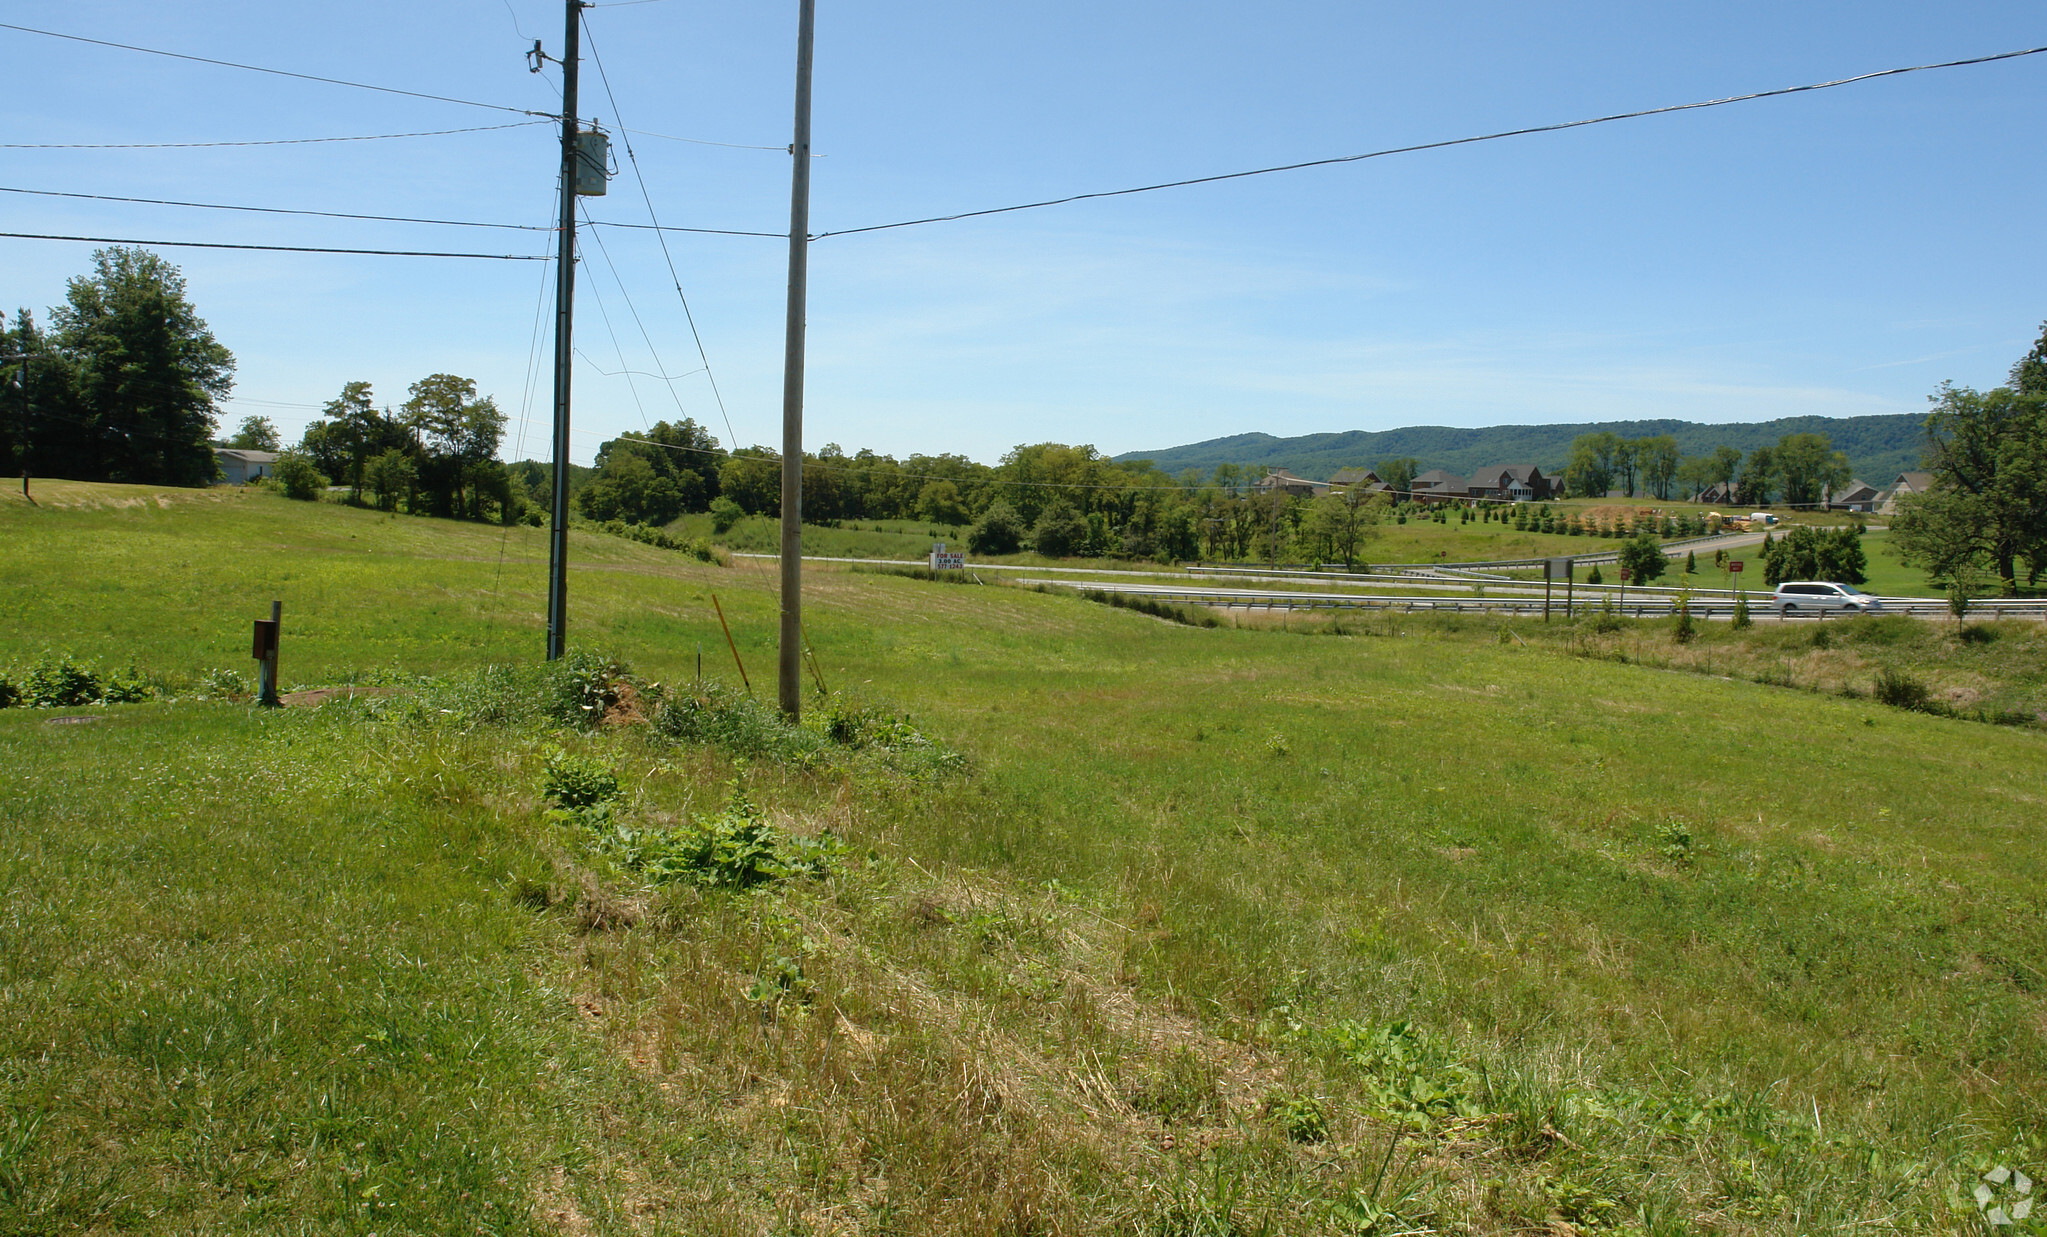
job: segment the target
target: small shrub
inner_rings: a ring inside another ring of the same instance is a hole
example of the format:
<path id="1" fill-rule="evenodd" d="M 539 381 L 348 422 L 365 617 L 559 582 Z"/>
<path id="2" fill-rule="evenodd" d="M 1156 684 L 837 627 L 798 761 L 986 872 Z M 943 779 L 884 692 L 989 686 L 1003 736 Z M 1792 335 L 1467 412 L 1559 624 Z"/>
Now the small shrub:
<path id="1" fill-rule="evenodd" d="M 133 665 L 107 674 L 103 685 L 100 699 L 102 703 L 113 704 L 136 703 L 154 698 L 157 694 L 156 688 Z"/>
<path id="2" fill-rule="evenodd" d="M 1679 644 L 1688 644 L 1696 637 L 1697 629 L 1696 622 L 1690 610 L 1688 598 L 1680 598 L 1677 609 L 1676 622 L 1673 632 L 1673 640 Z"/>
<path id="3" fill-rule="evenodd" d="M 1989 626 L 1979 624 L 1962 627 L 1957 633 L 1957 638 L 1964 644 L 1988 644 L 1994 642 L 1998 635 L 1997 631 Z"/>
<path id="4" fill-rule="evenodd" d="M 672 740 L 712 745 L 737 756 L 769 758 L 799 765 L 812 763 L 822 756 L 826 737 L 816 731 L 789 722 L 779 711 L 718 680 L 706 680 L 686 692 L 678 692 L 662 704 L 654 717 L 654 729 Z"/>
<path id="5" fill-rule="evenodd" d="M 288 450 L 280 454 L 273 467 L 273 475 L 287 498 L 309 502 L 319 497 L 329 483 L 328 478 L 318 470 L 309 457 L 296 450 Z"/>
<path id="6" fill-rule="evenodd" d="M 547 756 L 543 786 L 543 795 L 558 807 L 571 811 L 592 807 L 617 798 L 620 787 L 617 771 L 598 760 L 557 750 Z"/>
<path id="7" fill-rule="evenodd" d="M 1262 1108 L 1263 1114 L 1284 1132 L 1291 1142 L 1312 1144 L 1324 1142 L 1329 1136 L 1328 1118 L 1325 1106 L 1318 1097 L 1275 1089 L 1266 1096 Z"/>
<path id="8" fill-rule="evenodd" d="M 1878 671 L 1873 690 L 1874 697 L 1881 703 L 1895 707 L 1917 711 L 1925 711 L 1931 700 L 1931 693 L 1924 682 L 1904 672 L 1887 667 Z"/>
<path id="9" fill-rule="evenodd" d="M 102 685 L 98 675 L 88 666 L 77 661 L 68 654 L 45 657 L 30 667 L 24 676 L 20 688 L 22 702 L 32 707 L 69 707 L 94 703 L 101 698 Z"/>
<path id="10" fill-rule="evenodd" d="M 729 497 L 721 495 L 709 504 L 713 532 L 717 535 L 722 535 L 730 531 L 744 515 L 744 509 L 735 501 Z"/>
<path id="11" fill-rule="evenodd" d="M 1833 648 L 1833 636 L 1831 630 L 1823 624 L 1814 628 L 1810 635 L 1810 643 L 1813 648 L 1823 650 Z"/>
<path id="12" fill-rule="evenodd" d="M 615 824 L 604 827 L 599 844 L 625 867 L 656 883 L 683 882 L 718 888 L 746 888 L 783 879 L 823 876 L 830 870 L 841 847 L 829 832 L 812 838 L 790 835 L 774 827 L 735 780 L 726 808 L 716 816 L 702 817 L 680 828 L 635 827 Z"/>
<path id="13" fill-rule="evenodd" d="M 227 668 L 218 668 L 201 675 L 202 695 L 208 698 L 236 701 L 247 700 L 253 693 L 245 677 L 238 671 Z"/>
<path id="14" fill-rule="evenodd" d="M 1594 564 L 1591 568 L 1586 580 L 1589 585 L 1596 585 L 1603 584 L 1603 577 L 1599 565 Z"/>
<path id="15" fill-rule="evenodd" d="M 1274 733 L 1266 740 L 1265 747 L 1267 752 L 1271 757 L 1282 758 L 1291 754 L 1290 743 L 1284 734 Z"/>
<path id="16" fill-rule="evenodd" d="M 1736 599 L 1731 626 L 1738 630 L 1753 627 L 1753 620 L 1747 599 L 1745 594 L 1738 594 Z"/>
<path id="17" fill-rule="evenodd" d="M 1476 1117 L 1486 1111 L 1480 1097 L 1481 1080 L 1476 1072 L 1460 1064 L 1411 1023 L 1403 1021 L 1374 1028 L 1346 1020 L 1334 1025 L 1324 1034 L 1336 1056 L 1362 1073 L 1366 1090 L 1379 1107 L 1390 1113 L 1408 1115 L 1424 1123 L 1431 1118 Z"/>
<path id="18" fill-rule="evenodd" d="M 1669 820 L 1658 826 L 1657 835 L 1660 853 L 1666 858 L 1677 864 L 1684 865 L 1691 863 L 1694 858 L 1694 845 L 1692 835 L 1688 825 L 1681 821 Z"/>

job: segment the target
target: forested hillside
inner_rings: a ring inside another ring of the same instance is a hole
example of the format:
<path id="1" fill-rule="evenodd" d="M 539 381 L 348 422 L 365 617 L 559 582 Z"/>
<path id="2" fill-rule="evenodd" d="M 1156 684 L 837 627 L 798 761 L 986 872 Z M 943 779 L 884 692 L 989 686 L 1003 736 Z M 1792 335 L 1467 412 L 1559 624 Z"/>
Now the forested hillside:
<path id="1" fill-rule="evenodd" d="M 1163 449 L 1128 452 L 1114 457 L 1119 461 L 1147 459 L 1172 475 L 1190 467 L 1210 473 L 1218 464 L 1231 463 L 1262 469 L 1284 467 L 1306 477 L 1322 477 L 1345 466 L 1369 466 L 1381 458 L 1414 457 L 1425 468 L 1442 468 L 1461 474 L 1487 465 L 1533 463 L 1549 473 L 1561 473 L 1570 461 L 1572 439 L 1587 433 L 1612 432 L 1628 440 L 1670 434 L 1684 456 L 1705 454 L 1724 444 L 1746 453 L 1797 433 L 1821 433 L 1848 456 L 1855 476 L 1881 486 L 1902 471 L 1917 468 L 1925 418 L 1917 413 L 1846 418 L 1795 417 L 1755 423 L 1712 425 L 1667 419 L 1578 424 L 1514 425 L 1474 428 L 1415 426 L 1378 432 L 1352 431 L 1281 438 L 1262 433 L 1249 433 Z"/>

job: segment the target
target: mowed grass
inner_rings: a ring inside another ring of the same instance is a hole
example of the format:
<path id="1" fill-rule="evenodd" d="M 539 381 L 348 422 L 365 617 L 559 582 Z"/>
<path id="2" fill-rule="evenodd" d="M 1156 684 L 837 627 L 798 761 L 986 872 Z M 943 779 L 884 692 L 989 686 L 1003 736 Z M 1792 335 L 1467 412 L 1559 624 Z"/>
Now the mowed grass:
<path id="1" fill-rule="evenodd" d="M 4 1103 L 37 1184 L 13 1190 L 15 1227 L 365 1231 L 1044 1231 L 1374 1231 L 1335 1204 L 1370 1185 L 1390 1131 L 1408 1129 L 1402 1226 L 1507 1233 L 1561 1224 L 1665 1232 L 1950 1231 L 1945 1198 L 1988 1158 L 2037 1167 L 2047 1116 L 2047 945 L 2038 929 L 2047 735 L 1516 643 L 1484 622 L 1403 623 L 1347 638 L 1179 626 L 1061 596 L 820 571 L 805 616 L 830 686 L 901 704 L 974 767 L 946 783 L 752 770 L 773 809 L 848 837 L 854 860 L 826 886 L 733 900 L 652 894 L 584 856 L 540 817 L 534 789 L 545 747 L 565 742 L 619 763 L 647 813 L 714 807 L 734 765 L 620 733 L 591 739 L 373 722 L 346 706 L 268 716 L 212 704 L 134 705 L 70 727 L 28 710 L 0 713 L 7 817 Z M 337 682 L 377 666 L 448 673 L 538 651 L 539 537 L 252 497 L 136 507 L 0 508 L 9 556 L 0 662 L 62 647 L 174 677 L 243 662 L 248 620 L 285 598 L 287 682 Z M 571 631 L 670 683 L 730 662 L 708 595 L 717 591 L 760 690 L 769 687 L 773 578 L 606 538 L 578 539 Z M 1430 1044 L 1410 1070 L 1336 1049 L 1343 1026 L 1410 1022 Z M 807 1013 L 765 1019 L 746 991 L 785 959 L 802 971 Z M 1266 1115 L 1274 1096 L 1313 1096 L 1329 1116 L 1326 1142 L 1294 1143 Z M 1387 1097 L 1392 1084 L 1469 1092 L 1477 1118 Z"/>

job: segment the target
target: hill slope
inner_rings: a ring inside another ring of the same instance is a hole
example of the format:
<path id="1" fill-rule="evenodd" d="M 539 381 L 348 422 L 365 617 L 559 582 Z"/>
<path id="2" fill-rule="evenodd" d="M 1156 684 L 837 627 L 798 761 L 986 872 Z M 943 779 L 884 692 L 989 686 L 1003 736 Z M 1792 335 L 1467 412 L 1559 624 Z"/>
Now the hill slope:
<path id="1" fill-rule="evenodd" d="M 1608 431 L 1630 438 L 1670 434 L 1686 456 L 1702 454 L 1724 444 L 1746 451 L 1776 442 L 1787 433 L 1822 433 L 1847 455 L 1858 478 L 1884 486 L 1901 471 L 1918 468 L 1924 418 L 1916 413 L 1845 418 L 1795 417 L 1755 423 L 1713 425 L 1674 420 L 1623 421 L 1582 424 L 1511 425 L 1476 428 L 1417 426 L 1377 432 L 1351 431 L 1282 438 L 1255 432 L 1151 451 L 1133 451 L 1115 457 L 1119 460 L 1149 459 L 1172 474 L 1193 466 L 1205 472 L 1226 461 L 1262 469 L 1284 467 L 1300 475 L 1320 477 L 1345 466 L 1369 466 L 1382 459 L 1407 456 L 1420 459 L 1423 468 L 1444 468 L 1460 474 L 1493 464 L 1533 463 L 1547 471 L 1560 471 L 1568 463 L 1571 441 L 1580 434 Z"/>
<path id="2" fill-rule="evenodd" d="M 805 584 L 816 666 L 834 687 L 914 704 L 915 727 L 839 699 L 838 725 L 781 728 L 764 704 L 698 685 L 731 651 L 770 666 L 778 579 L 612 538 L 573 535 L 570 627 L 671 686 L 663 724 L 576 725 L 592 695 L 628 704 L 607 670 L 479 667 L 538 655 L 546 534 L 289 502 L 264 494 L 51 484 L 39 508 L 0 492 L 0 667 L 68 650 L 169 678 L 179 699 L 0 713 L 0 1232 L 1114 1234 L 1957 1232 L 1947 1200 L 1977 1184 L 1980 1155 L 2047 1177 L 2047 945 L 2036 912 L 2047 863 L 2037 806 L 2047 737 L 1773 685 L 1857 669 L 1906 642 L 1937 639 L 1944 658 L 2021 656 L 2037 665 L 2034 625 L 1967 642 L 1908 620 L 1712 631 L 1693 644 L 1763 642 L 1770 681 L 1662 672 L 1666 628 L 1630 624 L 1588 647 L 1566 626 L 1412 616 L 1336 636 L 1194 628 L 1051 594 L 820 569 Z M 276 711 L 192 697 L 196 676 L 246 664 L 248 618 L 285 599 L 285 686 L 372 679 L 387 694 Z M 769 825 L 746 844 L 830 830 L 823 871 L 755 870 L 745 889 L 683 880 L 705 821 Z"/>

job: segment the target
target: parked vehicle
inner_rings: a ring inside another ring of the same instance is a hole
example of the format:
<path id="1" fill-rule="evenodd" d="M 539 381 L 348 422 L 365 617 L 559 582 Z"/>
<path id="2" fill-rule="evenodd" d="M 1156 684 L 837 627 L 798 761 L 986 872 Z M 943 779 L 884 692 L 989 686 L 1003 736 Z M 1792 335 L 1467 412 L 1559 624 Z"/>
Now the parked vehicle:
<path id="1" fill-rule="evenodd" d="M 1773 526 L 1779 523 L 1778 517 L 1768 512 L 1752 512 L 1746 518 L 1751 525 Z"/>
<path id="2" fill-rule="evenodd" d="M 1879 598 L 1862 592 L 1851 585 L 1830 582 L 1788 581 L 1778 585 L 1773 595 L 1773 603 L 1782 617 L 1801 612 L 1821 614 L 1829 610 L 1863 613 L 1881 612 L 1882 606 Z"/>

